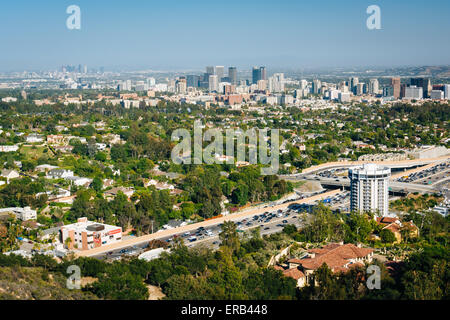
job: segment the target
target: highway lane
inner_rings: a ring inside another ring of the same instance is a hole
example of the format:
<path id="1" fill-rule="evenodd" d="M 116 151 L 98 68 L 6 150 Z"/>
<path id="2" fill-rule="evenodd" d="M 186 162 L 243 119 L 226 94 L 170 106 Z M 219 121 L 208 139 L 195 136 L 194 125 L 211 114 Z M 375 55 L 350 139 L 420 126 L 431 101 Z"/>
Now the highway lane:
<path id="1" fill-rule="evenodd" d="M 266 211 L 269 213 L 264 216 L 258 215 L 258 219 L 253 218 L 257 215 L 250 218 L 243 219 L 236 221 L 238 225 L 238 230 L 245 232 L 259 227 L 261 236 L 270 234 L 282 231 L 285 225 L 293 224 L 299 227 L 303 226 L 300 218 L 301 214 L 297 210 L 291 209 L 285 209 L 281 212 L 277 212 L 282 209 L 274 211 Z M 220 225 L 215 225 L 206 229 L 202 232 L 195 230 L 187 235 L 181 233 L 170 237 L 165 237 L 158 239 L 164 241 L 171 242 L 175 236 L 179 237 L 183 240 L 187 247 L 205 246 L 211 248 L 218 248 L 220 244 L 219 234 L 221 231 Z M 115 250 L 92 257 L 103 260 L 106 259 L 109 261 L 120 259 L 123 255 L 128 256 L 137 256 L 147 248 L 147 243 L 139 245 Z M 191 236 L 197 237 L 195 241 L 188 241 Z M 206 234 L 207 230 L 211 232 L 211 237 Z"/>
<path id="2" fill-rule="evenodd" d="M 418 192 L 422 193 L 431 192 L 435 192 L 435 188 L 430 185 L 417 184 L 413 183 L 409 183 L 394 181 L 390 181 L 389 185 L 392 191 L 397 192 L 402 192 L 404 189 L 408 192 Z M 329 178 L 317 176 L 307 175 L 303 177 L 299 177 L 296 179 L 302 180 L 315 181 L 320 183 L 323 185 L 327 186 L 346 187 L 350 187 L 350 182 L 348 178 L 338 177 L 340 178 Z"/>
<path id="3" fill-rule="evenodd" d="M 251 217 L 255 215 L 261 214 L 267 211 L 275 211 L 280 209 L 284 209 L 294 204 L 312 203 L 317 200 L 321 200 L 335 195 L 341 191 L 339 190 L 333 190 L 327 192 L 303 199 L 277 205 L 260 208 L 251 208 L 241 212 L 227 215 L 223 217 L 192 224 L 173 229 L 161 231 L 151 234 L 124 240 L 118 243 L 103 246 L 89 250 L 75 252 L 75 257 L 86 256 L 97 256 L 107 252 L 113 251 L 120 249 L 136 246 L 140 246 L 152 240 L 159 239 L 163 239 L 180 233 L 191 232 L 201 227 L 206 228 L 223 223 L 225 221 L 235 221 Z"/>
<path id="4" fill-rule="evenodd" d="M 317 171 L 320 171 L 328 169 L 337 168 L 356 166 L 361 165 L 367 163 L 373 163 L 390 167 L 395 168 L 410 167 L 420 165 L 427 165 L 433 163 L 444 161 L 450 159 L 450 155 L 441 157 L 422 159 L 407 160 L 391 161 L 353 161 L 331 162 L 322 164 L 310 167 L 311 168 L 304 169 L 300 175 L 313 173 Z"/>

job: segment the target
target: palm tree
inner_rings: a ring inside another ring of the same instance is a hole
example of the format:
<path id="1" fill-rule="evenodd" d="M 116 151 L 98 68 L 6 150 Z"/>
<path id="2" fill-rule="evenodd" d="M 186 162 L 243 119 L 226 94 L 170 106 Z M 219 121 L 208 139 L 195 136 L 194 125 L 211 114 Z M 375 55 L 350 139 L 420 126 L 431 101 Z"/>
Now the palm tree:
<path id="1" fill-rule="evenodd" d="M 71 237 L 67 237 L 64 241 L 65 246 L 66 244 L 67 249 L 71 249 L 70 248 L 72 242 L 72 238 Z"/>
<path id="2" fill-rule="evenodd" d="M 219 237 L 222 241 L 222 245 L 227 246 L 233 250 L 238 250 L 240 246 L 239 236 L 237 232 L 237 228 L 235 223 L 231 221 L 225 221 L 222 226 L 222 230 L 219 235 Z"/>

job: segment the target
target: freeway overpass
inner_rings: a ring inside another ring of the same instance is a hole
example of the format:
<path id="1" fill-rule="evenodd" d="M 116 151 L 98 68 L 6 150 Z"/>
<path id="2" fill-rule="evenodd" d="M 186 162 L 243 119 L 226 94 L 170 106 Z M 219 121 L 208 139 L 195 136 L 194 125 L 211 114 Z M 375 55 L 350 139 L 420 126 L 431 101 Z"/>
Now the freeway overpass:
<path id="1" fill-rule="evenodd" d="M 389 185 L 391 193 L 412 193 L 416 192 L 423 193 L 433 193 L 437 191 L 434 187 L 430 185 L 426 185 L 410 183 L 400 182 L 394 181 L 390 181 Z M 350 188 L 350 182 L 348 178 L 329 178 L 317 176 L 312 177 L 311 175 L 300 178 L 303 180 L 306 180 L 320 182 L 323 187 L 333 187 Z"/>
<path id="2" fill-rule="evenodd" d="M 298 175 L 302 176 L 306 174 L 310 174 L 315 172 L 329 169 L 340 168 L 349 168 L 349 167 L 362 165 L 368 163 L 374 163 L 379 165 L 386 166 L 392 168 L 410 168 L 414 167 L 427 165 L 432 163 L 436 163 L 444 161 L 450 159 L 450 155 L 437 158 L 419 159 L 410 160 L 390 161 L 352 161 L 330 162 L 310 167 L 305 169 Z M 280 179 L 285 176 L 280 175 Z M 289 177 L 292 175 L 288 175 L 285 177 Z"/>

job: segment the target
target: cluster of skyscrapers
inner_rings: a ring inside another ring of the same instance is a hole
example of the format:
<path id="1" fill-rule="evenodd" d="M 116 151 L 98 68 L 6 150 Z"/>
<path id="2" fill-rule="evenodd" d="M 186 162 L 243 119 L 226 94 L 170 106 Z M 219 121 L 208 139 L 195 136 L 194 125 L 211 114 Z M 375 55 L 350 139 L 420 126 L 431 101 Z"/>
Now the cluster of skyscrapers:
<path id="1" fill-rule="evenodd" d="M 401 79 L 398 77 L 391 79 L 390 86 L 384 88 L 383 96 L 388 97 L 392 97 L 395 99 L 415 99 L 417 100 L 425 98 L 436 99 L 438 100 L 443 99 L 450 99 L 450 85 L 446 84 L 434 85 L 431 84 L 431 79 L 422 77 L 416 78 L 410 78 L 409 84 L 401 83 Z"/>

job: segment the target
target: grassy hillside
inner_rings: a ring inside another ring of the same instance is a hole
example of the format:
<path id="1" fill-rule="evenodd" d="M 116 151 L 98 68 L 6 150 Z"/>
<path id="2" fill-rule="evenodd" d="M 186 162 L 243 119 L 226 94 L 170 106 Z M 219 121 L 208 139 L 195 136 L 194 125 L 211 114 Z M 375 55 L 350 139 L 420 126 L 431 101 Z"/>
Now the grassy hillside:
<path id="1" fill-rule="evenodd" d="M 66 278 L 62 275 L 58 273 L 51 273 L 41 268 L 21 267 L 0 267 L 0 300 L 10 300 L 14 299 L 25 300 L 87 300 L 98 299 L 95 295 L 79 290 L 70 290 L 66 288 Z"/>

